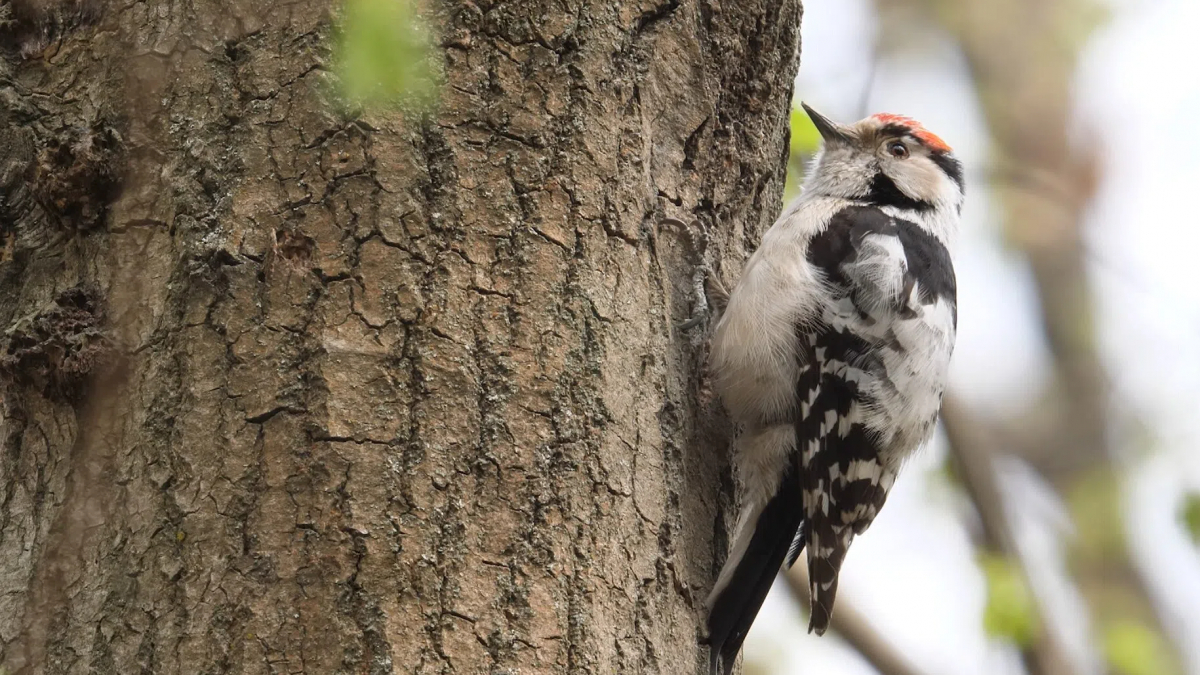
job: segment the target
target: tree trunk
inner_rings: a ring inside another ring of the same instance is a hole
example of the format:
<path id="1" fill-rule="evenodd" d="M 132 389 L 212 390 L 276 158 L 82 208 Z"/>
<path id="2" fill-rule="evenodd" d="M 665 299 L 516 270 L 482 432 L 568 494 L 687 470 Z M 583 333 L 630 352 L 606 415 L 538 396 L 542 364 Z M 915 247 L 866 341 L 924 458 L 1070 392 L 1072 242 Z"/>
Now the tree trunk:
<path id="1" fill-rule="evenodd" d="M 321 2 L 90 3 L 86 0 L 0 0 L 0 329 L 0 435 L 0 668 L 13 673 L 675 673 L 702 670 L 701 605 L 723 554 L 731 491 L 721 417 L 703 385 L 703 340 L 673 327 L 692 311 L 693 272 L 703 260 L 731 274 L 779 210 L 787 148 L 787 114 L 798 57 L 799 0 L 432 3 L 447 78 L 437 114 L 345 114 L 329 101 L 331 7 Z M 668 215 L 696 225 L 689 234 L 659 224 Z"/>

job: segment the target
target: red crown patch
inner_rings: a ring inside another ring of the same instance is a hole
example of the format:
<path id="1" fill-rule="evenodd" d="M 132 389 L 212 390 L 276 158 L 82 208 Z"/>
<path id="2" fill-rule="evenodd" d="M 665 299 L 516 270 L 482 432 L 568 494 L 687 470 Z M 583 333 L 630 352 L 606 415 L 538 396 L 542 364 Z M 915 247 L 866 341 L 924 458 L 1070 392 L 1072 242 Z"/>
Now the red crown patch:
<path id="1" fill-rule="evenodd" d="M 906 116 L 888 113 L 879 113 L 871 116 L 883 124 L 897 124 L 908 128 L 911 134 L 932 149 L 941 152 L 950 152 L 951 148 L 940 137 L 924 128 L 918 121 Z"/>

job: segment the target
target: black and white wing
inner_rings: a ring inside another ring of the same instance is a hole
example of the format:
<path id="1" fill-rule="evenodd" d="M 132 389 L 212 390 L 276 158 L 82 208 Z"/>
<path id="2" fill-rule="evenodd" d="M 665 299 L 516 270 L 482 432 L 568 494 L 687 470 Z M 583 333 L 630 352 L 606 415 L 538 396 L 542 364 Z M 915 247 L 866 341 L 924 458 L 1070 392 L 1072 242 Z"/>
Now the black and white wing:
<path id="1" fill-rule="evenodd" d="M 878 207 L 852 206 L 839 211 L 809 246 L 807 261 L 824 273 L 830 296 L 819 317 L 797 329 L 803 363 L 797 387 L 796 446 L 801 458 L 800 478 L 804 519 L 787 561 L 789 566 L 806 544 L 812 597 L 810 630 L 822 634 L 828 627 L 842 562 L 854 536 L 865 531 L 882 507 L 903 458 L 928 438 L 936 420 L 957 322 L 955 277 L 948 251 L 942 243 L 918 224 L 889 215 Z"/>

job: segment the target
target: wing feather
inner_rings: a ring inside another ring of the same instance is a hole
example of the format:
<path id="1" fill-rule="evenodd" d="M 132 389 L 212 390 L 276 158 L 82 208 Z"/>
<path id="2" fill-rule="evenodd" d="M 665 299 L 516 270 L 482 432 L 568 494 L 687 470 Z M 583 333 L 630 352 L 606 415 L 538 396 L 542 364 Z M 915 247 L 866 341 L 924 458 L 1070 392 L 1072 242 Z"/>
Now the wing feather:
<path id="1" fill-rule="evenodd" d="M 797 391 L 798 398 L 811 404 L 799 407 L 795 428 L 802 461 L 803 531 L 798 539 L 806 540 L 811 589 L 810 631 L 823 633 L 828 627 L 836 595 L 840 568 L 855 535 L 865 532 L 882 507 L 896 474 L 895 445 L 891 432 L 904 407 L 895 405 L 912 392 L 901 391 L 892 380 L 897 367 L 911 357 L 906 341 L 917 332 L 896 329 L 904 324 L 930 322 L 928 305 L 944 302 L 953 308 L 955 292 L 953 270 L 946 248 L 920 227 L 874 207 L 849 207 L 834 215 L 827 228 L 810 243 L 807 260 L 824 274 L 830 296 L 819 323 L 801 329 L 797 337 L 804 347 L 804 358 L 816 366 L 811 380 Z M 940 382 L 935 395 L 940 402 Z"/>

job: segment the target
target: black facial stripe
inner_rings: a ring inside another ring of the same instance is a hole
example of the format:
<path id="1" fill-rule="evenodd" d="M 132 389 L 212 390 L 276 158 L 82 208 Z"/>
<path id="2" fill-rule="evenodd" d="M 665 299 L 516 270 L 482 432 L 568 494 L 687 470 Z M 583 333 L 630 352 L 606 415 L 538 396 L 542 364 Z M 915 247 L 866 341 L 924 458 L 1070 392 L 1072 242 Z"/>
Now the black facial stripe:
<path id="1" fill-rule="evenodd" d="M 915 199 L 904 193 L 889 176 L 880 171 L 873 178 L 867 194 L 863 196 L 863 200 L 871 204 L 879 206 L 891 206 L 918 211 L 928 211 L 934 209 L 934 204 L 927 201 Z"/>
<path id="2" fill-rule="evenodd" d="M 945 152 L 931 152 L 930 158 L 949 178 L 957 184 L 960 190 L 964 190 L 964 180 L 962 163 Z"/>

